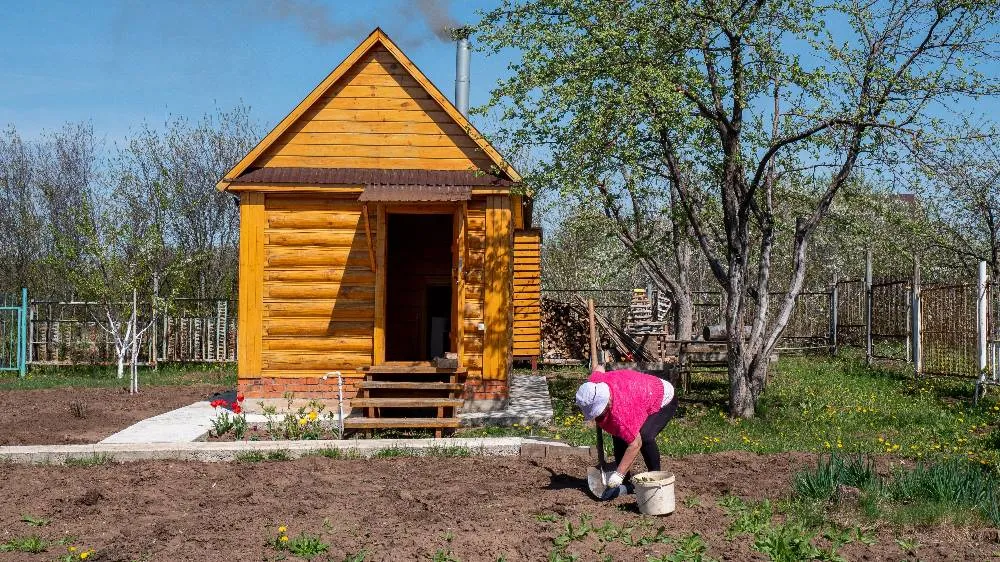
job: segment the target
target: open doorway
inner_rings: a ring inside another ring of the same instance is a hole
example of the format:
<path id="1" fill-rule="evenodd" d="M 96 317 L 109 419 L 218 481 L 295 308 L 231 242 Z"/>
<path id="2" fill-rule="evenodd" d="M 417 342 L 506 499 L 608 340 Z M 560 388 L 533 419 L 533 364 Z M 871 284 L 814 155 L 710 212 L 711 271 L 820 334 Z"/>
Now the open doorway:
<path id="1" fill-rule="evenodd" d="M 387 361 L 428 361 L 450 351 L 451 341 L 452 297 L 452 249 L 453 227 L 451 214 L 389 214 L 386 253 L 386 305 L 385 356 Z"/>

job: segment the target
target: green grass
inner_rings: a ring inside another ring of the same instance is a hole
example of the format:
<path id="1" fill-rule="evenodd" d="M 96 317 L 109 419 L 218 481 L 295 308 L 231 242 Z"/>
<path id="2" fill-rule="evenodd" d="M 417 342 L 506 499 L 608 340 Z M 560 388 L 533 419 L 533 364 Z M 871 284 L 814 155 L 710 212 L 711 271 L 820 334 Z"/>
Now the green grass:
<path id="1" fill-rule="evenodd" d="M 236 462 L 247 463 L 255 463 L 269 461 L 288 461 L 292 458 L 288 451 L 284 450 L 266 451 L 243 451 L 236 454 L 235 457 Z"/>
<path id="2" fill-rule="evenodd" d="M 34 535 L 32 536 L 12 538 L 0 544 L 0 552 L 42 553 L 46 551 L 48 547 L 48 543 L 39 537 Z"/>
<path id="3" fill-rule="evenodd" d="M 113 388 L 128 385 L 127 373 L 125 379 L 118 379 L 115 366 L 39 366 L 31 369 L 24 378 L 19 378 L 16 373 L 0 373 L 0 390 L 27 390 L 63 387 L 86 388 Z M 235 364 L 200 364 L 166 364 L 155 369 L 144 367 L 139 369 L 140 390 L 143 386 L 169 386 L 203 384 L 234 386 L 236 382 Z"/>
<path id="4" fill-rule="evenodd" d="M 971 406 L 972 382 L 967 380 L 928 378 L 916 381 L 907 370 L 864 366 L 856 357 L 784 357 L 773 370 L 754 420 L 732 420 L 727 415 L 728 384 L 723 375 L 694 375 L 690 392 L 682 396 L 678 414 L 659 437 L 660 450 L 669 456 L 735 450 L 768 453 L 795 451 L 861 453 L 920 459 L 959 457 L 995 467 L 1000 461 L 1000 408 L 995 395 L 989 395 L 976 407 Z M 548 374 L 555 416 L 551 426 L 516 426 L 508 428 L 478 428 L 459 431 L 460 436 L 535 436 L 559 439 L 575 445 L 595 445 L 595 431 L 584 423 L 573 402 L 576 389 L 586 376 L 585 371 L 565 369 Z"/>
<path id="5" fill-rule="evenodd" d="M 901 527 L 934 525 L 942 521 L 949 521 L 959 526 L 987 524 L 1000 527 L 1000 479 L 995 472 L 961 458 L 953 458 L 932 462 L 922 462 L 911 468 L 896 467 L 886 474 L 879 474 L 870 458 L 833 455 L 819 459 L 816 467 L 797 474 L 794 481 L 795 500 L 820 506 L 824 510 L 842 507 L 854 511 L 867 523 L 886 521 Z M 837 493 L 845 487 L 858 488 L 857 505 L 840 506 L 843 499 Z"/>
<path id="6" fill-rule="evenodd" d="M 88 468 L 97 466 L 101 466 L 114 463 L 115 461 L 112 455 L 105 453 L 95 453 L 91 455 L 83 457 L 73 457 L 67 458 L 64 462 L 65 466 L 80 468 Z"/>

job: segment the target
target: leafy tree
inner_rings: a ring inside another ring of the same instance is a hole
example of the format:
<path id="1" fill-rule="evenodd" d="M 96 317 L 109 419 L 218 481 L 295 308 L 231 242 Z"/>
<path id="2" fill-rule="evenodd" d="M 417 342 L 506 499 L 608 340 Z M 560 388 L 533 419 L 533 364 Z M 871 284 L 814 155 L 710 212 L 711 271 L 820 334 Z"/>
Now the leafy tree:
<path id="1" fill-rule="evenodd" d="M 970 142 L 926 147 L 920 152 L 920 169 L 928 181 L 921 193 L 940 225 L 929 245 L 942 249 L 956 258 L 957 265 L 967 272 L 974 271 L 979 261 L 986 261 L 993 279 L 1000 279 L 1000 154 L 995 145 L 998 133 L 986 133 Z"/>
<path id="2" fill-rule="evenodd" d="M 501 132 L 524 143 L 549 147 L 551 157 L 545 172 L 578 192 L 612 177 L 626 187 L 632 174 L 660 186 L 661 199 L 676 203 L 690 233 L 726 295 L 731 416 L 752 417 L 766 381 L 769 359 L 801 293 L 807 270 L 809 244 L 838 194 L 858 172 L 891 174 L 917 142 L 935 143 L 938 126 L 934 106 L 997 92 L 996 80 L 975 70 L 995 57 L 998 6 L 995 2 L 906 0 L 867 2 L 844 0 L 821 4 L 799 0 L 647 0 L 626 3 L 614 0 L 509 0 L 483 16 L 477 35 L 489 50 L 520 49 L 522 57 L 492 95 L 491 106 L 499 108 L 507 124 Z M 790 188 L 809 201 L 788 228 L 790 266 L 785 276 L 772 275 L 784 194 Z M 771 290 L 781 293 L 773 304 Z"/>

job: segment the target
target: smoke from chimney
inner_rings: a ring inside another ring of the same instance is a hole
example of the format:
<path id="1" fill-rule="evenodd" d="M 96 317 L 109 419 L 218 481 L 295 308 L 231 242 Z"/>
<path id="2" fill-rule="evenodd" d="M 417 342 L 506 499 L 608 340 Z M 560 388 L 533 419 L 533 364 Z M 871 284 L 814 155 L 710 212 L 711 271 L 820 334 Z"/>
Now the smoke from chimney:
<path id="1" fill-rule="evenodd" d="M 416 0 L 413 4 L 418 12 L 424 19 L 429 29 L 442 41 L 449 41 L 453 40 L 452 30 L 459 28 L 461 24 L 449 14 L 449 2 L 445 0 Z"/>
<path id="2" fill-rule="evenodd" d="M 371 25 L 358 20 L 348 21 L 338 21 L 332 17 L 329 6 L 321 2 L 309 0 L 280 0 L 269 2 L 261 0 L 257 3 L 263 11 L 271 13 L 278 18 L 291 21 L 295 23 L 312 38 L 319 43 L 332 43 L 346 38 L 356 40 L 368 32 Z"/>

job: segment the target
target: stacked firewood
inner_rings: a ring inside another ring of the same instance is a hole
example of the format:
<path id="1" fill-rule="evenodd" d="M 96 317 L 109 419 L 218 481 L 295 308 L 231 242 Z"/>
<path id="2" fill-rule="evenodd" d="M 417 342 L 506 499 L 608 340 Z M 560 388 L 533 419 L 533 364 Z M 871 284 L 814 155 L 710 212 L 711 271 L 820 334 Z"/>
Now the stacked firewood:
<path id="1" fill-rule="evenodd" d="M 544 360 L 576 360 L 583 361 L 589 359 L 589 328 L 586 308 L 576 303 L 571 304 L 542 297 L 542 355 Z M 603 349 L 609 349 L 613 346 L 604 334 L 600 334 L 600 344 Z"/>

